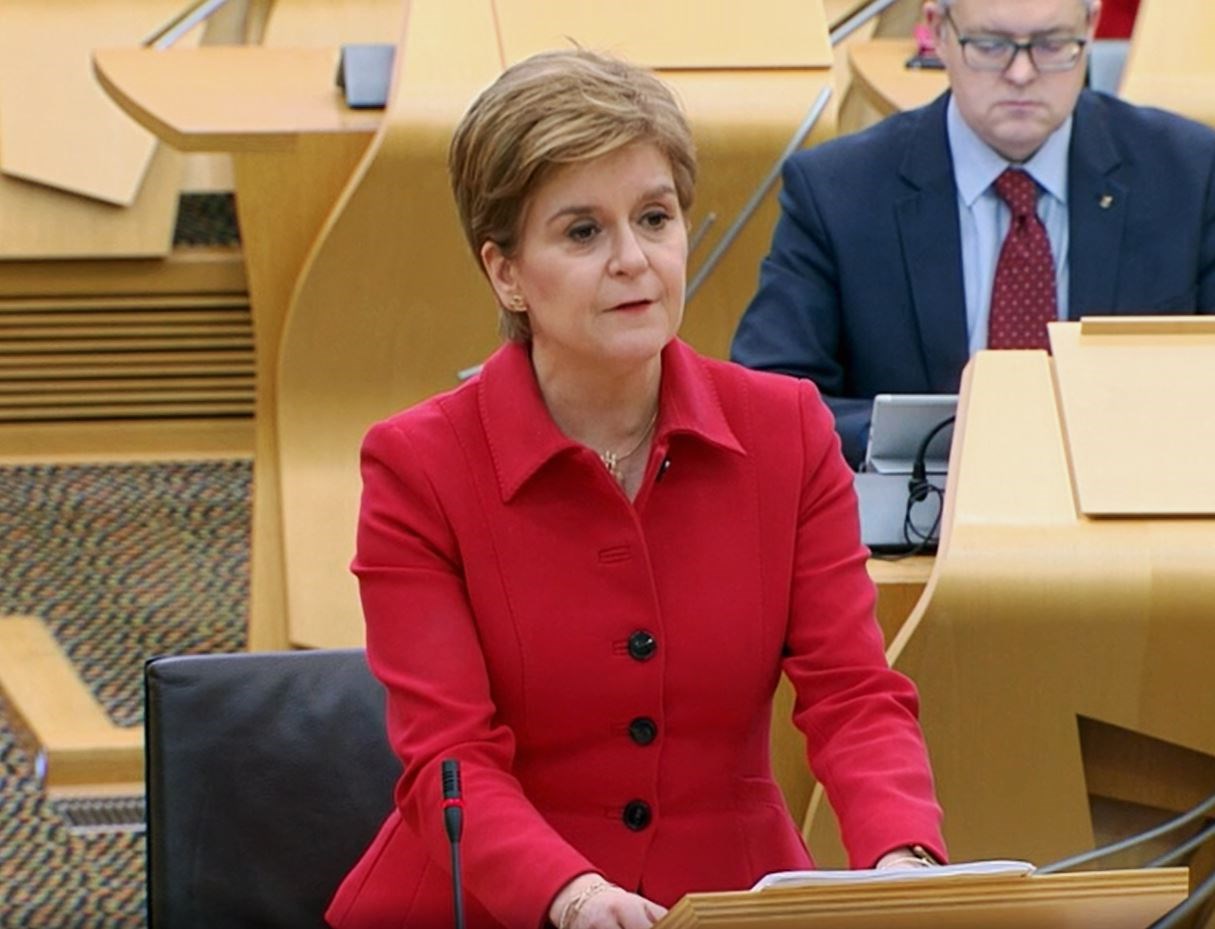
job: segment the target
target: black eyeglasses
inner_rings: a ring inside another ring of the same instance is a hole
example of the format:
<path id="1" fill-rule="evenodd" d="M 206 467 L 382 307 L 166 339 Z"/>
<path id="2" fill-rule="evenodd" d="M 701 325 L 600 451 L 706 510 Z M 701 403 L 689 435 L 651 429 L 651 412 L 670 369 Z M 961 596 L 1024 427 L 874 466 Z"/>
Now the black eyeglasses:
<path id="1" fill-rule="evenodd" d="M 1077 64 L 1087 43 L 1085 38 L 1070 36 L 1066 37 L 1046 35 L 1033 37 L 1027 41 L 1019 42 L 1005 35 L 963 36 L 953 20 L 948 8 L 945 12 L 945 18 L 955 33 L 965 63 L 974 70 L 990 72 L 1002 72 L 1010 66 L 1020 52 L 1025 51 L 1035 68 L 1042 72 L 1060 72 L 1070 70 Z"/>

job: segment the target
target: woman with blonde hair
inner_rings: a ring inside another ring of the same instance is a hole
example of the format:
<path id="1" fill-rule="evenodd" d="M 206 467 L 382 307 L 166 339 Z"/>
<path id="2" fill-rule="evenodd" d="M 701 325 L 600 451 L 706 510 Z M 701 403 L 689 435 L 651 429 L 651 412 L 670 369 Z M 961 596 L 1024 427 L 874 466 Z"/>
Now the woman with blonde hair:
<path id="1" fill-rule="evenodd" d="M 404 766 L 393 812 L 330 906 L 327 917 L 339 929 L 451 926 L 452 905 L 440 773 L 444 758 L 460 761 L 466 817 L 462 845 L 467 925 L 476 929 L 640 929 L 651 925 L 685 892 L 746 888 L 766 872 L 813 866 L 771 774 L 768 737 L 772 699 L 782 668 L 797 689 L 795 720 L 808 738 L 810 762 L 836 808 L 853 866 L 912 866 L 945 854 L 914 687 L 886 664 L 851 485 L 829 414 L 811 384 L 703 358 L 679 340 L 696 163 L 687 122 L 669 89 L 646 70 L 578 49 L 538 55 L 512 67 L 479 96 L 457 129 L 449 152 L 452 186 L 468 241 L 497 299 L 506 342 L 470 381 L 372 427 L 362 452 L 364 490 L 354 564 L 366 616 L 368 662 L 388 690 L 388 735 Z"/>

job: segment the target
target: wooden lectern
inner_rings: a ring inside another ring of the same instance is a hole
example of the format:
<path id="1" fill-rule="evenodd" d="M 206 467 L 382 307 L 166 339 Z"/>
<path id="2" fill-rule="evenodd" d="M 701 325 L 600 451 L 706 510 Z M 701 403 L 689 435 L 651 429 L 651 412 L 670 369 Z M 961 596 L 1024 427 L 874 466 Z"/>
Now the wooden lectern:
<path id="1" fill-rule="evenodd" d="M 1158 821 L 1215 791 L 1215 689 L 1210 686 L 1215 645 L 1215 420 L 1207 406 L 1215 392 L 1215 319 L 1208 317 L 1120 317 L 1051 324 L 1052 357 L 1043 352 L 981 352 L 966 370 L 941 545 L 925 595 L 889 650 L 893 664 L 917 682 L 951 853 L 956 858 L 1016 857 L 1044 864 L 1135 829 L 1113 821 L 1118 811 L 1154 812 Z M 813 803 L 807 830 L 819 862 L 830 863 L 836 832 L 823 803 Z"/>
<path id="2" fill-rule="evenodd" d="M 690 894 L 679 901 L 657 925 L 657 929 L 691 929 L 696 926 L 717 929 L 963 929 L 1143 929 L 1183 901 L 1187 892 L 1187 869 L 1173 868 L 1012 877 L 949 877 L 869 883 L 844 882 L 750 892 Z"/>

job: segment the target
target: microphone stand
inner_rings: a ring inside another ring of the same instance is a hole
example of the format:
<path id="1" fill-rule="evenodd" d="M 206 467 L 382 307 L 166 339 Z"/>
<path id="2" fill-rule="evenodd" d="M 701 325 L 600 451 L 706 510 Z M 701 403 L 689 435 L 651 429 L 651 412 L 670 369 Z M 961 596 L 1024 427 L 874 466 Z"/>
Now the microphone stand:
<path id="1" fill-rule="evenodd" d="M 464 929 L 465 924 L 460 847 L 463 823 L 463 805 L 460 782 L 459 761 L 455 759 L 445 759 L 442 763 L 442 774 L 444 823 L 450 846 L 454 917 L 454 929 Z"/>

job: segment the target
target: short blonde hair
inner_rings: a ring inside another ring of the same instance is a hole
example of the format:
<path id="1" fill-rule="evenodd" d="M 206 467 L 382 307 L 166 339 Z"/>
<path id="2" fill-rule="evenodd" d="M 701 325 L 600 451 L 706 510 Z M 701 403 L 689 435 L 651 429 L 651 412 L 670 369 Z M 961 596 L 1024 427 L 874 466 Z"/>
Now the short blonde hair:
<path id="1" fill-rule="evenodd" d="M 482 245 L 492 240 L 508 258 L 516 249 L 524 212 L 532 194 L 556 168 L 596 159 L 636 143 L 652 143 L 668 158 L 678 200 L 685 215 L 692 205 L 696 173 L 695 150 L 687 120 L 670 89 L 649 71 L 605 55 L 581 49 L 540 53 L 508 68 L 478 96 L 455 130 L 448 159 L 451 183 L 465 236 L 479 264 Z M 514 341 L 528 341 L 531 335 L 527 315 L 500 308 L 499 318 L 503 336 Z"/>

